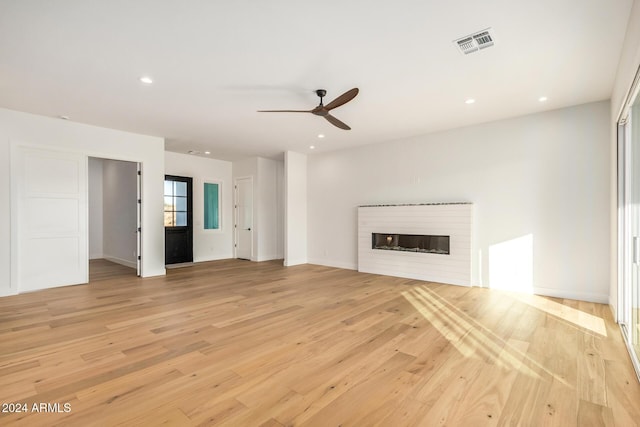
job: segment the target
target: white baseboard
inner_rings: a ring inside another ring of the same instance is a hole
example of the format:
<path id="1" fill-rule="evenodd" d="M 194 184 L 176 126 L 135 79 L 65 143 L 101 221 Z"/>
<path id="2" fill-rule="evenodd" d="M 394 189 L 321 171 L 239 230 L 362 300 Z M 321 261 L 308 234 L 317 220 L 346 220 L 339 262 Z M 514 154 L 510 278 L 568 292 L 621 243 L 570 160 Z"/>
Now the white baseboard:
<path id="1" fill-rule="evenodd" d="M 135 269 L 137 269 L 137 264 L 134 260 L 133 262 L 128 260 L 123 259 L 116 257 L 106 256 L 106 255 L 102 258 L 104 259 L 111 262 L 126 266 Z"/>
<path id="2" fill-rule="evenodd" d="M 533 293 L 537 295 L 547 296 L 551 297 L 584 301 L 605 304 L 609 304 L 609 294 L 599 294 L 595 293 L 581 292 L 539 287 L 533 287 Z"/>
<path id="3" fill-rule="evenodd" d="M 283 258 L 278 258 L 277 255 L 273 254 L 271 255 L 261 256 L 257 258 L 257 260 L 258 262 L 267 261 L 281 259 Z"/>
<path id="4" fill-rule="evenodd" d="M 16 290 L 12 288 L 7 288 L 3 289 L 0 289 L 0 297 L 2 297 L 16 295 L 18 294 Z"/>
<path id="5" fill-rule="evenodd" d="M 103 259 L 104 257 L 105 256 L 101 253 L 99 254 L 90 254 L 89 257 L 90 260 L 99 259 Z"/>
<path id="6" fill-rule="evenodd" d="M 144 271 L 144 269 L 143 268 L 143 273 L 141 277 L 145 278 L 150 277 L 166 276 L 166 270 L 163 266 L 163 268 L 155 270 L 148 272 Z"/>
<path id="7" fill-rule="evenodd" d="M 287 267 L 292 266 L 306 264 L 309 262 L 305 259 L 296 259 L 298 260 L 285 259 L 283 265 Z"/>
<path id="8" fill-rule="evenodd" d="M 232 254 L 228 254 L 224 255 L 214 256 L 209 257 L 205 257 L 199 258 L 201 257 L 195 258 L 194 256 L 194 262 L 203 262 L 221 260 L 231 259 L 233 258 Z"/>
<path id="9" fill-rule="evenodd" d="M 537 295 L 568 299 L 606 304 L 610 305 L 609 296 L 608 294 L 603 294 L 562 290 L 550 288 L 538 287 L 534 287 L 533 293 Z M 357 264 L 333 260 L 319 257 L 317 258 L 310 258 L 306 263 L 352 270 L 357 270 Z M 288 264 L 292 266 L 296 264 Z"/>
<path id="10" fill-rule="evenodd" d="M 310 258 L 308 261 L 309 264 L 313 264 L 345 269 L 352 270 L 357 270 L 357 263 L 352 263 L 319 257 L 314 258 Z"/>

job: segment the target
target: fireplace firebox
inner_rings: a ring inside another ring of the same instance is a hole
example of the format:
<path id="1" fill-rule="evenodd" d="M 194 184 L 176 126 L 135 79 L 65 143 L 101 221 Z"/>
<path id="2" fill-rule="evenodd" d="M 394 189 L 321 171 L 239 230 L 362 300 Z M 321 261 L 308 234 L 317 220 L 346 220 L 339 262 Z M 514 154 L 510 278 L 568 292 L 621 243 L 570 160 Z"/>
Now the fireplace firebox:
<path id="1" fill-rule="evenodd" d="M 372 249 L 411 252 L 426 253 L 448 255 L 450 254 L 450 236 L 436 235 L 420 235 L 408 234 L 386 233 L 372 233 Z"/>

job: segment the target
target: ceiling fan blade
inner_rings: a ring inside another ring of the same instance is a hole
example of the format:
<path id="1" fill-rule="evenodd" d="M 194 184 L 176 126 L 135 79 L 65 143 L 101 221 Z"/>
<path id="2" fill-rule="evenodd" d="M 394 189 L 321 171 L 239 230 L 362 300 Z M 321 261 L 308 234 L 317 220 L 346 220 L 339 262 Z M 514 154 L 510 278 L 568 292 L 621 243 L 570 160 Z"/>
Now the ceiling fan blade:
<path id="1" fill-rule="evenodd" d="M 331 110 L 345 104 L 353 99 L 359 92 L 359 88 L 354 88 L 344 93 L 335 99 L 325 106 L 325 110 Z"/>
<path id="2" fill-rule="evenodd" d="M 351 128 L 347 125 L 330 114 L 326 114 L 325 119 L 335 126 L 342 129 L 346 130 L 350 130 Z"/>
<path id="3" fill-rule="evenodd" d="M 256 112 L 294 112 L 309 113 L 312 111 L 310 110 L 259 110 Z"/>

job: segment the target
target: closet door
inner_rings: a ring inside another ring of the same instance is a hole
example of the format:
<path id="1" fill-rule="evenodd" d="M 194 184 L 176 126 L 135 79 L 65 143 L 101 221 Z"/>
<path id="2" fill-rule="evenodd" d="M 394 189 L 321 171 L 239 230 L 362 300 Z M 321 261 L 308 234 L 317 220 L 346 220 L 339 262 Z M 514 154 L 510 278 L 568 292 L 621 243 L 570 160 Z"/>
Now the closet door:
<path id="1" fill-rule="evenodd" d="M 253 179 L 249 177 L 236 179 L 235 184 L 235 198 L 236 202 L 235 207 L 235 257 L 241 259 L 251 260 L 253 256 Z"/>
<path id="2" fill-rule="evenodd" d="M 14 169 L 12 173 L 15 197 L 12 208 L 12 221 L 16 224 L 14 244 L 12 252 L 18 256 L 14 257 L 12 283 L 21 292 L 88 282 L 87 177 L 87 157 L 81 154 L 45 150 L 17 146 L 14 151 Z"/>

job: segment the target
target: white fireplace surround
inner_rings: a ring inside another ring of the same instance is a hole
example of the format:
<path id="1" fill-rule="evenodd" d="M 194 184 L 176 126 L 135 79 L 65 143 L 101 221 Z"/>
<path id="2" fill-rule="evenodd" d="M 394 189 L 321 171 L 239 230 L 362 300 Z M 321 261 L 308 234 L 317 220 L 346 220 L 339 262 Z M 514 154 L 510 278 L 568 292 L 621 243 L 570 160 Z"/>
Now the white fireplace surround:
<path id="1" fill-rule="evenodd" d="M 471 260 L 473 213 L 473 204 L 465 202 L 457 203 L 433 203 L 402 205 L 389 205 L 359 206 L 358 211 L 358 271 L 363 272 L 466 286 L 471 286 Z M 372 233 L 409 234 L 450 236 L 450 255 L 440 254 L 372 249 Z"/>

